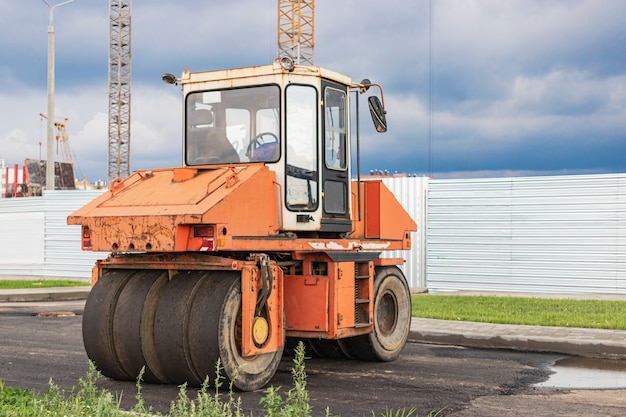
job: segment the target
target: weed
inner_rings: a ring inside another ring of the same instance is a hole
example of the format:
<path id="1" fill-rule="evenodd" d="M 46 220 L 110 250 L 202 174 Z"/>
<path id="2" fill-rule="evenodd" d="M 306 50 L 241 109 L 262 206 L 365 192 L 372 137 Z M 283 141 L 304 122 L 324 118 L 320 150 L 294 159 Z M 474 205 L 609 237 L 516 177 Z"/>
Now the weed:
<path id="1" fill-rule="evenodd" d="M 12 415 L 25 415 L 22 411 L 27 409 L 33 401 L 34 396 L 30 391 L 12 387 L 5 387 L 2 379 L 0 379 L 0 411 L 4 412 L 5 410 L 13 409 L 21 412 Z"/>
<path id="2" fill-rule="evenodd" d="M 141 371 L 136 382 L 137 392 L 135 396 L 136 404 L 130 412 L 120 410 L 120 399 L 116 399 L 108 390 L 98 388 L 96 383 L 101 376 L 92 362 L 85 377 L 80 379 L 78 392 L 74 387 L 68 393 L 49 380 L 49 390 L 43 395 L 36 395 L 30 391 L 5 386 L 4 382 L 0 377 L 0 417 L 85 417 L 89 416 L 108 417 L 119 417 L 131 415 L 138 417 L 163 417 L 163 415 L 152 411 L 146 404 L 142 396 L 142 381 L 145 370 Z M 219 393 L 225 384 L 220 361 L 216 365 L 216 376 L 213 382 L 214 392 L 210 391 L 209 377 L 205 380 L 195 399 L 189 399 L 186 383 L 180 386 L 178 397 L 170 406 L 168 417 L 244 417 L 241 397 L 234 398 L 233 382 L 236 378 L 238 373 L 233 374 L 226 394 Z M 270 387 L 265 392 L 265 396 L 260 400 L 266 417 L 311 417 L 313 412 L 307 387 L 304 358 L 305 354 L 304 344 L 300 343 L 296 349 L 292 367 L 293 388 L 288 392 L 284 401 L 281 396 L 279 387 Z M 395 412 L 389 410 L 380 416 L 385 417 L 408 417 L 414 415 L 415 410 L 399 410 Z M 324 412 L 327 417 L 332 416 L 328 407 Z M 439 413 L 435 414 L 431 413 L 429 417 L 437 417 Z"/>
<path id="3" fill-rule="evenodd" d="M 205 380 L 195 400 L 190 400 L 187 394 L 187 383 L 180 386 L 179 393 L 176 401 L 172 402 L 169 415 L 171 417 L 240 417 L 244 415 L 241 406 L 241 397 L 235 399 L 233 393 L 233 381 L 237 378 L 237 373 L 232 375 L 226 402 L 223 401 L 220 391 L 224 384 L 224 378 L 221 374 L 222 369 L 220 360 L 217 361 L 216 368 L 216 375 L 214 383 L 214 393 L 210 395 L 209 390 L 210 382 L 208 376 Z"/>
<path id="4" fill-rule="evenodd" d="M 304 359 L 305 355 L 305 348 L 303 343 L 300 341 L 295 350 L 295 355 L 293 360 L 292 377 L 294 386 L 288 393 L 284 403 L 279 393 L 281 388 L 271 387 L 266 390 L 265 395 L 260 401 L 267 417 L 311 417 L 312 409 L 308 392 L 306 389 L 306 376 Z M 327 409 L 325 414 L 329 415 L 329 410 Z"/>
<path id="5" fill-rule="evenodd" d="M 392 409 L 390 409 L 386 408 L 386 412 L 378 414 L 381 417 L 407 417 L 412 416 L 417 413 L 415 409 L 411 409 L 407 411 L 406 408 L 400 409 L 402 410 L 397 410 L 394 415 L 394 413 Z M 376 413 L 372 412 L 372 417 L 376 417 Z"/>
<path id="6" fill-rule="evenodd" d="M 408 410 L 405 408 L 398 410 L 394 413 L 393 409 L 386 408 L 386 412 L 378 414 L 381 417 L 406 417 L 413 416 L 418 417 L 417 414 L 416 409 L 412 408 Z M 434 410 L 429 413 L 427 417 L 438 417 L 442 413 L 445 408 L 438 410 Z M 372 417 L 376 417 L 376 413 L 372 412 Z"/>

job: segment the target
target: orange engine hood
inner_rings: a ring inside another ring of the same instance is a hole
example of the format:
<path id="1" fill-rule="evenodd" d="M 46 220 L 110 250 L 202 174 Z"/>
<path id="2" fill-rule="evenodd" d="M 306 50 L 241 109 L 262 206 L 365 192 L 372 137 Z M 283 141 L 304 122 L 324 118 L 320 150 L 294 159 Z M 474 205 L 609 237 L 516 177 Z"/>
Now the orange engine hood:
<path id="1" fill-rule="evenodd" d="M 262 164 L 237 167 L 220 167 L 208 169 L 186 168 L 172 168 L 137 172 L 126 179 L 114 181 L 109 191 L 68 216 L 67 223 L 83 225 L 83 248 L 95 251 L 118 252 L 164 252 L 188 250 L 195 238 L 190 230 L 193 225 L 209 225 L 217 244 L 226 244 L 234 236 L 262 237 L 278 233 L 278 188 L 275 181 L 275 174 Z"/>

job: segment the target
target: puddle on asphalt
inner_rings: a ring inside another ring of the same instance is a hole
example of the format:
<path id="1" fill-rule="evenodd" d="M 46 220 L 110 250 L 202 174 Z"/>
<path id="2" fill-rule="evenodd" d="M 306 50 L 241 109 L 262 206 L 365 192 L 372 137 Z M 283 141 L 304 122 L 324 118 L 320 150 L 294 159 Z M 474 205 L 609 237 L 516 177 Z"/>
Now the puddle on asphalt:
<path id="1" fill-rule="evenodd" d="M 617 389 L 626 387 L 626 361 L 620 360 L 599 359 L 576 357 L 570 357 L 556 361 L 549 369 L 555 373 L 550 375 L 548 380 L 534 385 L 536 387 L 558 389 Z"/>

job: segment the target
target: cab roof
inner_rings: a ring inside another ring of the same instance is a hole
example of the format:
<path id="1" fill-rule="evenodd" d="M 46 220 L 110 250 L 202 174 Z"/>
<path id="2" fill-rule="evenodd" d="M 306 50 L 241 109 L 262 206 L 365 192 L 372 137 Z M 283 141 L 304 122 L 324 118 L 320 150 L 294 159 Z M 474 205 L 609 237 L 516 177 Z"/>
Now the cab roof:
<path id="1" fill-rule="evenodd" d="M 290 71 L 283 68 L 276 59 L 272 64 L 268 65 L 229 69 L 200 72 L 191 72 L 190 69 L 185 69 L 182 74 L 180 81 L 183 85 L 191 83 L 232 80 L 237 79 L 261 77 L 266 76 L 287 75 L 291 74 L 301 76 L 310 76 L 327 79 L 349 86 L 353 84 L 350 77 L 328 69 L 316 66 L 303 66 L 297 65 Z"/>

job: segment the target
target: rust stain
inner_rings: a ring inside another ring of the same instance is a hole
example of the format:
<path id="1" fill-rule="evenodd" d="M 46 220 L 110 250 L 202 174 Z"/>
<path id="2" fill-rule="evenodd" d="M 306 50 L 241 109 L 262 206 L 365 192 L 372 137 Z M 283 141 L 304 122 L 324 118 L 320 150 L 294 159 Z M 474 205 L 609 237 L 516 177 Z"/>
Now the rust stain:
<path id="1" fill-rule="evenodd" d="M 67 311 L 61 311 L 57 312 L 43 312 L 36 314 L 36 317 L 40 318 L 59 317 L 71 317 L 75 316 L 75 313 Z"/>

